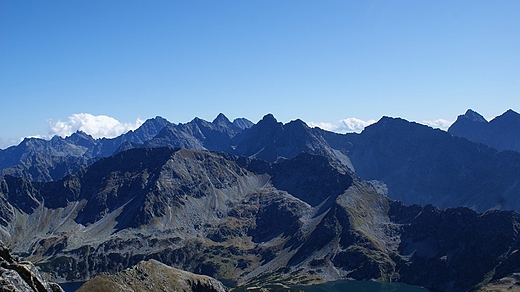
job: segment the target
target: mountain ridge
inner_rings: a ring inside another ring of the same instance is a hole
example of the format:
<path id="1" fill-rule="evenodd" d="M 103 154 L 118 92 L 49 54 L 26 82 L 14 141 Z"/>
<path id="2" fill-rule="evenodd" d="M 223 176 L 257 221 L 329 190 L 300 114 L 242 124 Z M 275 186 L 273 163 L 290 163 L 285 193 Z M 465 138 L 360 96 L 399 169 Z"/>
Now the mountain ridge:
<path id="1" fill-rule="evenodd" d="M 435 291 L 466 290 L 483 282 L 514 272 L 520 222 L 518 213 L 498 211 L 479 213 L 463 208 L 441 210 L 432 206 L 407 206 L 381 195 L 354 174 L 349 168 L 330 157 L 302 152 L 292 159 L 271 162 L 219 152 L 173 148 L 140 148 L 128 150 L 98 161 L 81 172 L 54 182 L 34 183 L 18 178 L 1 188 L 0 210 L 11 210 L 12 214 L 0 228 L 0 237 L 17 253 L 32 261 L 61 281 L 87 280 L 102 272 L 117 273 L 144 260 L 154 259 L 181 269 L 222 279 L 241 285 L 261 285 L 272 282 L 309 283 L 349 278 L 362 280 L 399 281 L 427 287 Z M 434 273 L 429 269 L 434 262 L 439 272 Z M 457 277 L 461 272 L 471 276 L 462 278 Z M 24 198 L 29 203 L 22 209 Z"/>
<path id="2" fill-rule="evenodd" d="M 200 150 L 221 151 L 235 155 L 264 159 L 271 162 L 292 158 L 302 152 L 325 155 L 346 166 L 362 178 L 369 181 L 383 193 L 407 204 L 433 204 L 442 208 L 449 207 L 466 206 L 482 212 L 491 209 L 520 210 L 520 202 L 517 195 L 520 191 L 517 181 L 520 171 L 514 166 L 520 158 L 519 153 L 496 150 L 486 145 L 467 141 L 444 131 L 399 118 L 383 117 L 360 133 L 337 134 L 317 128 L 310 128 L 301 120 L 295 120 L 285 124 L 278 122 L 272 114 L 268 114 L 256 124 L 244 129 L 234 125 L 222 113 L 211 122 L 196 118 L 185 124 L 172 124 L 157 116 L 159 124 L 150 119 L 143 125 L 154 125 L 151 131 L 157 134 L 145 142 L 130 142 L 130 138 L 116 138 L 111 142 L 113 154 L 135 148 L 166 147 L 177 147 Z M 55 147 L 51 143 L 60 145 L 60 141 L 67 140 L 59 137 L 48 142 L 49 146 L 40 146 L 24 154 L 25 160 L 14 166 L 2 170 L 3 174 L 25 177 L 30 180 L 47 181 L 54 177 L 60 178 L 88 166 L 101 157 L 89 158 L 94 153 L 103 153 L 97 146 L 87 151 L 84 145 L 90 141 L 87 135 L 79 133 L 73 140 L 82 138 L 83 144 Z M 78 153 L 87 153 L 82 156 L 66 155 L 65 149 L 72 148 Z M 478 113 L 468 109 L 467 115 L 476 120 L 483 119 Z M 125 140 L 116 150 L 112 142 Z M 512 110 L 501 116 L 516 116 Z M 53 156 L 45 153 L 58 153 Z M 167 124 L 159 130 L 161 124 Z M 39 146 L 44 143 L 37 140 Z"/>
<path id="3" fill-rule="evenodd" d="M 520 152 L 520 114 L 510 109 L 496 117 L 489 122 L 479 114 L 472 110 L 468 110 L 464 115 L 460 115 L 455 122 L 449 127 L 448 132 L 456 136 L 462 137 L 474 142 L 485 144 L 495 148 L 500 151 L 509 150 Z M 478 116 L 477 120 L 472 117 Z"/>

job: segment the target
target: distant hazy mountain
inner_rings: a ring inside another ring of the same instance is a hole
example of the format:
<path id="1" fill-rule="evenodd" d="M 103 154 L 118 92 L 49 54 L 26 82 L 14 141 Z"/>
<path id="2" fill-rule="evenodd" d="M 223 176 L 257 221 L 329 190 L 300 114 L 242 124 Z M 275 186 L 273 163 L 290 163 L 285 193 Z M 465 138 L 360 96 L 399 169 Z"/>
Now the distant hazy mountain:
<path id="1" fill-rule="evenodd" d="M 193 119 L 191 122 L 185 124 L 169 125 L 161 130 L 154 138 L 147 141 L 141 145 L 134 145 L 137 147 L 179 147 L 190 149 L 202 150 L 231 151 L 231 139 L 248 127 L 254 124 L 245 119 L 241 119 L 230 122 L 223 114 L 219 114 L 212 123 L 198 118 Z"/>
<path id="2" fill-rule="evenodd" d="M 485 144 L 500 150 L 512 150 L 520 152 L 520 115 L 513 110 L 509 110 L 489 122 L 479 114 L 469 109 L 464 115 L 460 115 L 454 124 L 449 127 L 448 132 L 456 136 L 463 137 L 471 141 Z"/>
<path id="3" fill-rule="evenodd" d="M 149 119 L 134 131 L 130 131 L 118 137 L 109 139 L 105 138 L 95 139 L 83 132 L 79 131 L 66 138 L 56 136 L 49 140 L 33 138 L 28 138 L 18 145 L 0 151 L 0 175 L 4 174 L 18 176 L 37 181 L 48 181 L 60 179 L 66 175 L 74 173 L 96 161 L 101 158 L 110 156 L 120 151 L 138 147 L 159 147 L 163 146 L 182 147 L 193 149 L 226 150 L 230 147 L 229 139 L 254 123 L 242 118 L 230 122 L 223 114 L 219 114 L 217 118 L 211 123 L 197 118 L 186 124 L 173 124 L 161 117 Z"/>
<path id="4" fill-rule="evenodd" d="M 291 159 L 275 163 L 222 153 L 168 148 L 143 148 L 124 151 L 99 161 L 74 175 L 53 182 L 33 183 L 24 179 L 7 176 L 0 178 L 0 238 L 17 254 L 31 258 L 45 271 L 61 281 L 87 280 L 102 272 L 117 273 L 144 260 L 154 259 L 180 269 L 221 279 L 226 283 L 261 286 L 272 282 L 295 283 L 312 283 L 325 280 L 345 279 L 401 281 L 439 291 L 465 291 L 476 285 L 507 276 L 518 269 L 520 243 L 517 239 L 520 219 L 517 213 L 496 211 L 480 214 L 465 208 L 441 210 L 431 206 L 406 206 L 379 194 L 338 161 L 324 156 L 302 153 Z M 154 275 L 142 268 L 138 275 L 129 270 L 122 274 L 136 277 L 136 282 Z"/>
<path id="5" fill-rule="evenodd" d="M 321 154 L 336 159 L 345 165 L 351 167 L 350 162 L 346 154 L 333 148 L 323 136 L 326 131 L 316 128 L 313 129 L 309 127 L 301 120 L 295 120 L 285 124 L 277 121 L 273 115 L 269 114 L 250 128 L 245 130 L 234 138 L 231 153 L 237 155 L 263 159 L 272 162 L 282 159 L 286 159 L 294 157 L 300 153 L 305 152 L 315 154 Z"/>
<path id="6" fill-rule="evenodd" d="M 39 181 L 50 181 L 78 171 L 103 157 L 133 148 L 176 147 L 198 150 L 215 150 L 246 157 L 262 159 L 271 162 L 292 158 L 302 152 L 324 155 L 347 167 L 363 179 L 367 180 L 391 198 L 399 200 L 407 204 L 431 204 L 441 207 L 467 206 L 478 211 L 484 211 L 489 209 L 520 210 L 520 185 L 516 182 L 520 174 L 520 152 L 500 152 L 482 144 L 474 143 L 439 130 L 405 120 L 386 117 L 368 127 L 360 134 L 337 134 L 317 128 L 309 128 L 301 119 L 284 124 L 279 122 L 270 113 L 256 124 L 243 119 L 231 122 L 221 113 L 212 123 L 196 118 L 189 123 L 175 125 L 159 117 L 147 121 L 137 130 L 113 139 L 102 139 L 96 140 L 80 131 L 67 138 L 56 137 L 49 141 L 38 139 L 27 139 L 19 145 L 0 151 L 1 173 Z M 477 113 L 468 112 L 466 117 L 471 123 L 501 125 L 516 115 L 509 111 L 489 124 Z"/>
<path id="7" fill-rule="evenodd" d="M 376 123 L 366 128 L 362 133 L 348 136 L 352 146 L 348 150 L 348 155 L 357 173 L 362 179 L 383 181 L 388 187 L 388 196 L 408 204 L 431 204 L 441 207 L 467 206 L 482 211 L 495 208 L 499 209 L 520 210 L 520 186 L 517 181 L 520 176 L 520 153 L 510 151 L 500 152 L 493 148 L 453 136 L 446 132 L 401 119 L 384 117 Z"/>

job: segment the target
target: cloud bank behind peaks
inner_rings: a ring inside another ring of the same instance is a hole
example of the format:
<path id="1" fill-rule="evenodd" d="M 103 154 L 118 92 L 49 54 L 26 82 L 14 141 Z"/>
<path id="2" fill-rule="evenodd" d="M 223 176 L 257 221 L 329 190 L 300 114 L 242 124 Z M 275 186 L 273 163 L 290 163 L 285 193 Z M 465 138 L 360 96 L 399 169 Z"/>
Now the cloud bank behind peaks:
<path id="1" fill-rule="evenodd" d="M 450 121 L 443 119 L 439 119 L 435 120 L 427 121 L 422 121 L 422 125 L 423 124 L 427 125 L 433 128 L 437 128 L 443 130 L 447 130 L 453 122 L 454 121 Z"/>
<path id="2" fill-rule="evenodd" d="M 340 120 L 338 124 L 325 123 L 323 122 L 318 123 L 308 122 L 309 126 L 314 127 L 318 127 L 325 130 L 339 133 L 360 132 L 367 126 L 372 124 L 376 122 L 375 120 L 370 120 L 366 121 L 353 117 L 352 118 L 348 118 Z"/>
<path id="3" fill-rule="evenodd" d="M 79 114 L 74 114 L 68 117 L 68 121 L 60 121 L 62 120 L 55 121 L 49 120 L 49 135 L 52 136 L 57 135 L 63 137 L 69 136 L 79 130 L 91 135 L 94 139 L 101 138 L 113 138 L 129 131 L 137 129 L 144 121 L 138 118 L 135 123 L 122 123 L 115 118 L 103 115 L 97 115 L 97 116 L 87 113 L 77 113 Z"/>
<path id="4" fill-rule="evenodd" d="M 359 133 L 366 127 L 377 122 L 376 120 L 368 120 L 366 121 L 353 117 L 340 120 L 337 124 L 322 122 L 314 123 L 316 122 L 310 122 L 307 124 L 311 127 L 318 127 L 325 130 L 334 132 L 339 133 L 350 133 L 354 132 Z M 422 121 L 421 124 L 429 126 L 433 128 L 437 128 L 446 131 L 454 121 L 450 121 L 443 119 L 438 119 L 436 120 Z"/>

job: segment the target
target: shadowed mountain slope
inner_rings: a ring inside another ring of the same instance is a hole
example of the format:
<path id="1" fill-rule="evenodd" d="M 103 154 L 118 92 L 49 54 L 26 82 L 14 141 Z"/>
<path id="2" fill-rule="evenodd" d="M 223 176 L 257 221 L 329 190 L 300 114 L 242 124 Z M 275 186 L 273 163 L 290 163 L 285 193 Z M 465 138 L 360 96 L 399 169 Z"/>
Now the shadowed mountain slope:
<path id="1" fill-rule="evenodd" d="M 388 196 L 408 204 L 431 204 L 441 207 L 467 206 L 480 211 L 496 208 L 501 209 L 520 210 L 520 153 L 509 151 L 500 152 L 482 144 L 476 144 L 462 138 L 454 137 L 448 133 L 415 123 L 400 119 L 384 117 L 375 124 L 367 127 L 360 135 L 349 135 L 352 146 L 348 151 L 348 155 L 354 166 L 357 175 L 366 180 L 382 180 L 388 187 Z"/>
<path id="2" fill-rule="evenodd" d="M 439 130 L 401 119 L 385 117 L 367 128 L 360 134 L 338 134 L 307 126 L 302 120 L 296 120 L 285 124 L 278 122 L 270 113 L 255 125 L 243 119 L 231 122 L 221 113 L 212 123 L 197 118 L 187 124 L 174 125 L 159 117 L 148 121 L 139 129 L 114 139 L 95 140 L 80 131 L 65 139 L 57 137 L 49 141 L 28 139 L 19 145 L 0 152 L 0 164 L 8 167 L 2 170 L 3 174 L 24 177 L 30 180 L 47 181 L 75 172 L 101 158 L 105 155 L 135 148 L 156 147 L 179 147 L 198 150 L 218 150 L 237 155 L 266 160 L 272 162 L 292 158 L 303 152 L 326 156 L 356 172 L 362 178 L 369 181 L 392 199 L 400 200 L 408 204 L 433 204 L 440 207 L 450 207 L 465 206 L 481 211 L 492 209 L 520 210 L 520 187 L 518 183 L 520 154 L 512 151 L 498 151 L 482 144 L 474 143 Z M 476 113 L 470 112 L 465 117 L 475 123 L 486 124 L 485 120 Z M 496 121 L 514 119 L 514 113 L 509 111 Z"/>
<path id="3" fill-rule="evenodd" d="M 458 117 L 455 123 L 450 126 L 448 132 L 456 136 L 465 138 L 471 141 L 488 145 L 499 150 L 512 150 L 520 152 L 520 114 L 510 109 L 501 115 L 496 117 L 489 122 L 479 114 L 469 109 L 465 114 Z"/>
<path id="4" fill-rule="evenodd" d="M 56 136 L 49 140 L 33 138 L 27 138 L 20 144 L 0 151 L 0 175 L 12 175 L 26 178 L 35 181 L 48 181 L 55 180 L 76 172 L 101 158 L 110 156 L 124 150 L 140 147 L 161 147 L 165 146 L 195 149 L 222 150 L 229 150 L 230 145 L 229 139 L 253 124 L 244 118 L 230 122 L 223 114 L 219 114 L 215 120 L 211 123 L 197 118 L 188 123 L 175 125 L 160 117 L 149 119 L 134 131 L 130 131 L 115 138 L 94 139 L 83 132 L 79 131 L 66 138 Z M 159 137 L 153 142 L 148 142 L 157 136 Z"/>
<path id="5" fill-rule="evenodd" d="M 277 121 L 272 114 L 268 114 L 259 122 L 243 132 L 234 139 L 232 154 L 243 156 L 252 157 L 274 162 L 280 159 L 285 159 L 292 158 L 302 152 L 324 155 L 337 160 L 347 166 L 352 167 L 346 154 L 331 147 L 328 142 L 323 136 L 326 131 L 316 128 L 313 129 L 309 127 L 302 121 L 298 119 L 285 124 Z"/>
<path id="6" fill-rule="evenodd" d="M 439 291 L 464 291 L 476 285 L 513 273 L 517 268 L 519 218 L 517 213 L 496 211 L 482 214 L 464 208 L 441 210 L 433 207 L 406 206 L 377 193 L 366 183 L 357 178 L 347 167 L 328 157 L 302 153 L 293 158 L 275 163 L 222 153 L 169 148 L 143 148 L 125 151 L 99 161 L 77 174 L 50 183 L 33 183 L 20 178 L 6 177 L 0 180 L 0 210 L 4 220 L 0 228 L 0 238 L 16 253 L 32 261 L 60 281 L 87 280 L 103 272 L 118 273 L 144 260 L 153 259 L 190 272 L 206 275 L 240 285 L 263 285 L 274 282 L 302 284 L 341 279 L 401 281 Z"/>

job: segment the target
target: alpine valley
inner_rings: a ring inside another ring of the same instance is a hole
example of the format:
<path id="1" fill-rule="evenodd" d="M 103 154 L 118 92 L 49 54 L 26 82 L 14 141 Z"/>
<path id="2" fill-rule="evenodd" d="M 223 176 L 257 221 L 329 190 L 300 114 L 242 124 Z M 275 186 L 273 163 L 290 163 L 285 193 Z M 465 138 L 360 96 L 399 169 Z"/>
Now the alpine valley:
<path id="1" fill-rule="evenodd" d="M 255 124 L 245 119 L 230 120 L 220 113 L 212 123 L 198 118 L 184 124 L 173 124 L 160 117 L 147 120 L 140 128 L 113 139 L 94 139 L 81 131 L 63 139 L 57 136 L 49 140 L 27 138 L 18 145 L 0 151 L 0 238 L 4 245 L 0 248 L 0 291 L 60 291 L 57 283 L 87 281 L 79 291 L 156 291 L 167 289 L 182 291 L 212 291 L 266 289 L 285 291 L 308 285 L 347 279 L 405 283 L 424 287 L 432 291 L 495 291 L 499 289 L 518 289 L 520 280 L 520 158 L 518 147 L 519 114 L 511 110 L 489 122 L 472 110 L 458 118 L 448 132 L 398 118 L 384 117 L 360 133 L 339 134 L 308 126 L 301 119 L 282 124 L 269 114 Z M 18 265 L 30 267 L 22 271 Z"/>

